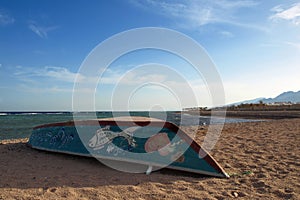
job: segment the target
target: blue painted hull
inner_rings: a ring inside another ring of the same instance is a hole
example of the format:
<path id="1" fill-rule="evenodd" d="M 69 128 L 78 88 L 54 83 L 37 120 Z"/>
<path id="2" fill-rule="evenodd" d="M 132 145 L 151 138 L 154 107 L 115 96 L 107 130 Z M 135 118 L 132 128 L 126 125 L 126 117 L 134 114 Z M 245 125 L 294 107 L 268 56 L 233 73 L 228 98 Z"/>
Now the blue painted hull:
<path id="1" fill-rule="evenodd" d="M 85 120 L 86 121 L 66 122 L 52 124 L 48 124 L 40 126 L 34 128 L 28 143 L 32 148 L 56 152 L 93 157 L 111 160 L 122 161 L 152 166 L 164 167 L 202 174 L 220 177 L 229 177 L 213 158 L 202 149 L 199 145 L 180 129 L 172 123 L 160 121 L 152 122 L 150 126 L 148 120 L 135 122 L 131 121 L 125 121 L 103 120 L 99 121 L 91 120 Z"/>

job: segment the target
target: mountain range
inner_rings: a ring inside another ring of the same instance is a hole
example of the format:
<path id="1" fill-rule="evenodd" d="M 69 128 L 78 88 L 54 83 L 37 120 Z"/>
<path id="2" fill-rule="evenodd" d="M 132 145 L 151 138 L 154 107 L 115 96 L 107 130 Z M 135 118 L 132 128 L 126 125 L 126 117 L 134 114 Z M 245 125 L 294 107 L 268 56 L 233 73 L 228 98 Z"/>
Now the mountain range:
<path id="1" fill-rule="evenodd" d="M 270 103 L 283 102 L 300 103 L 300 89 L 298 92 L 288 91 L 289 92 L 284 92 L 274 98 L 265 98 L 263 97 L 250 100 L 246 100 L 244 101 L 231 104 L 230 105 L 248 104 L 253 103 L 258 103 L 262 101 L 264 103 Z"/>

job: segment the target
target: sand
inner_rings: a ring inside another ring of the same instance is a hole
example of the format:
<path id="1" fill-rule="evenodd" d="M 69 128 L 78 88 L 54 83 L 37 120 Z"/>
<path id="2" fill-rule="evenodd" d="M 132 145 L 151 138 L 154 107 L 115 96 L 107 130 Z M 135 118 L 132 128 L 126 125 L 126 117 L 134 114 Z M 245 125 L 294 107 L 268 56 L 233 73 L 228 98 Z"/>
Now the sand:
<path id="1" fill-rule="evenodd" d="M 0 199 L 220 199 L 300 199 L 300 119 L 284 119 L 259 122 L 250 122 L 225 125 L 219 140 L 211 154 L 232 178 L 227 179 L 208 177 L 165 169 L 153 173 L 149 175 L 124 173 L 109 168 L 92 158 L 88 158 L 45 152 L 32 149 L 26 145 L 27 139 L 0 141 Z M 200 144 L 207 129 L 202 126 L 197 135 L 197 139 Z M 188 130 L 196 127 L 189 127 L 185 130 Z"/>

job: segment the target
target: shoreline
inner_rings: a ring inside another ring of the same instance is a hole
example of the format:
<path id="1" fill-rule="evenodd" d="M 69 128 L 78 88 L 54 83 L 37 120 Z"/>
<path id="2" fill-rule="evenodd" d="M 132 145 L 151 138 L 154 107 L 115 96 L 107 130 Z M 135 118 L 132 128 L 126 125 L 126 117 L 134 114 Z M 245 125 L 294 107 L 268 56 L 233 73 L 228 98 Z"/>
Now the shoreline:
<path id="1" fill-rule="evenodd" d="M 295 111 L 235 111 L 229 110 L 231 111 L 226 111 L 226 117 L 234 118 L 253 119 L 287 119 L 300 118 L 300 112 L 299 110 Z M 199 115 L 200 113 L 200 116 L 211 116 L 211 111 L 183 111 L 183 113 L 186 113 L 192 115 Z M 224 115 L 224 111 L 222 111 L 214 110 L 214 116 L 219 117 L 217 116 L 222 116 Z"/>
<path id="2" fill-rule="evenodd" d="M 0 172 L 0 199 L 122 199 L 126 198 L 131 199 L 230 199 L 238 197 L 242 199 L 300 199 L 300 151 L 299 147 L 300 135 L 300 119 L 280 119 L 274 120 L 240 123 L 225 124 L 221 135 L 216 145 L 210 153 L 231 177 L 227 179 L 201 176 L 189 173 L 166 169 L 159 170 L 149 175 L 124 173 L 107 167 L 95 159 L 40 151 L 32 149 L 25 144 L 28 139 L 0 140 Z M 202 127 L 198 131 L 195 140 L 201 144 L 209 127 Z M 197 126 L 185 127 L 187 132 Z"/>

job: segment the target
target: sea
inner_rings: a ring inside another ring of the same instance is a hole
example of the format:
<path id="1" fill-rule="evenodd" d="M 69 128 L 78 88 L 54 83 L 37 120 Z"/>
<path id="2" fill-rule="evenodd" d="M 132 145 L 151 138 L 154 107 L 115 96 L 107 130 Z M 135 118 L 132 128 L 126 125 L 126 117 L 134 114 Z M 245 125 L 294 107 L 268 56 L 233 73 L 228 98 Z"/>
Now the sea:
<path id="1" fill-rule="evenodd" d="M 33 127 L 40 125 L 51 123 L 59 122 L 70 121 L 74 120 L 72 112 L 0 112 L 0 140 L 13 139 L 25 138 L 29 137 L 32 131 Z M 202 125 L 208 125 L 211 123 L 220 123 L 224 122 L 224 119 L 215 117 L 212 121 L 210 117 L 190 115 L 179 111 L 159 112 L 136 111 L 134 112 L 95 112 L 97 118 L 106 118 L 124 116 L 135 116 L 152 117 L 165 120 L 181 126 Z M 224 123 L 234 123 L 241 122 L 254 121 L 247 119 L 240 119 L 226 118 Z M 81 115 L 83 119 L 86 116 L 90 116 L 90 113 L 83 113 L 76 113 L 77 120 Z"/>

